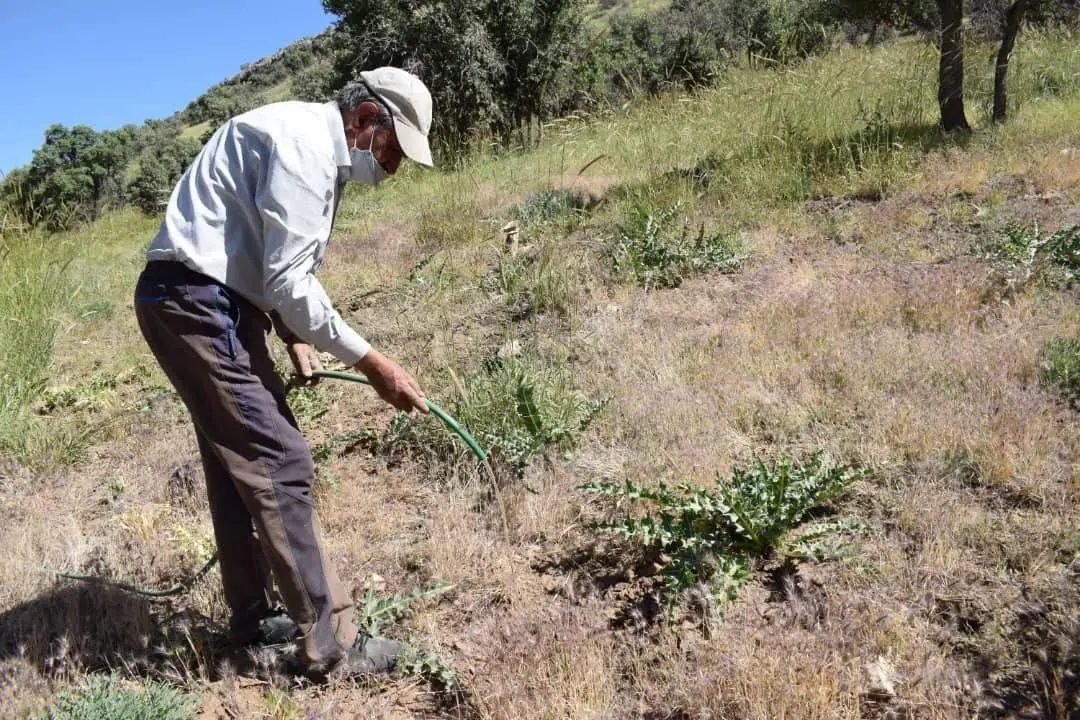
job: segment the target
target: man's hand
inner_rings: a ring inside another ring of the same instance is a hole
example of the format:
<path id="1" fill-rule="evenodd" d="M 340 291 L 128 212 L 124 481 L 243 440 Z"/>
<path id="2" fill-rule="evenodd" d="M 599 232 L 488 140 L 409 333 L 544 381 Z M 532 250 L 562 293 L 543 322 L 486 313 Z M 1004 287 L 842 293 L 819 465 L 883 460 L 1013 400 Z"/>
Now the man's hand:
<path id="1" fill-rule="evenodd" d="M 421 390 L 416 380 L 398 365 L 372 348 L 356 365 L 355 369 L 367 376 L 372 386 L 382 399 L 401 411 L 410 412 L 414 409 L 425 415 L 429 412 Z"/>
<path id="2" fill-rule="evenodd" d="M 311 345 L 300 342 L 287 344 L 288 352 L 297 375 L 292 381 L 295 386 L 302 387 L 312 386 L 319 382 L 319 378 L 312 378 L 313 371 L 322 370 L 322 366 L 316 351 Z"/>

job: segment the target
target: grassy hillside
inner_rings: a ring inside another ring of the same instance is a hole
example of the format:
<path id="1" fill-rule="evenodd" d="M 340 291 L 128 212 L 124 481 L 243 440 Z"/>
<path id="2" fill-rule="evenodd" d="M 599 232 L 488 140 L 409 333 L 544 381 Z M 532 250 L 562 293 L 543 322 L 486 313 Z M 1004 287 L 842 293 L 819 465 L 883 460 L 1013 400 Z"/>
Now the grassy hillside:
<path id="1" fill-rule="evenodd" d="M 10 417 L 0 493 L 0 708 L 21 718 L 106 668 L 135 683 L 166 683 L 199 699 L 201 717 L 658 718 L 1073 717 L 1078 708 L 1080 560 L 1075 392 L 1080 324 L 1075 286 L 1080 190 L 1080 49 L 1067 37 L 1024 35 L 1012 71 L 1013 120 L 988 129 L 989 69 L 972 63 L 969 101 L 978 134 L 945 138 L 935 129 L 935 50 L 917 41 L 841 51 L 780 71 L 736 69 L 713 91 L 632 102 L 620 111 L 554 123 L 537 150 L 498 158 L 476 157 L 456 172 L 426 172 L 410 167 L 375 191 L 351 188 L 321 277 L 349 321 L 386 354 L 399 360 L 493 452 L 495 467 L 477 469 L 434 421 L 404 421 L 363 388 L 327 383 L 290 398 L 318 460 L 317 504 L 331 554 L 362 605 L 369 586 L 381 599 L 450 582 L 452 591 L 414 604 L 385 630 L 416 645 L 426 660 L 395 681 L 315 689 L 273 674 L 260 682 L 238 677 L 215 645 L 226 618 L 216 574 L 175 600 L 156 604 L 96 586 L 56 583 L 46 570 L 72 568 L 150 585 L 168 585 L 203 562 L 213 549 L 196 448 L 185 414 L 139 338 L 129 298 L 154 221 L 132 212 L 113 214 L 83 233 L 22 244 L 0 255 L 2 272 L 49 293 L 0 295 L 7 324 L 4 392 L 34 396 L 37 412 Z M 820 452 L 839 470 L 833 495 L 814 497 L 814 479 L 785 485 L 775 470 L 752 471 L 753 458 L 805 460 Z M 664 527 L 664 545 L 645 546 L 626 516 L 641 518 L 650 495 L 687 524 Z M 741 529 L 729 531 L 732 513 L 705 510 L 746 497 Z M 697 543 L 712 550 L 695 556 L 690 579 L 670 574 Z M 501 228 L 518 221 L 520 249 L 510 252 Z M 710 494 L 678 500 L 681 482 Z M 620 523 L 629 539 L 601 531 L 602 522 Z"/>

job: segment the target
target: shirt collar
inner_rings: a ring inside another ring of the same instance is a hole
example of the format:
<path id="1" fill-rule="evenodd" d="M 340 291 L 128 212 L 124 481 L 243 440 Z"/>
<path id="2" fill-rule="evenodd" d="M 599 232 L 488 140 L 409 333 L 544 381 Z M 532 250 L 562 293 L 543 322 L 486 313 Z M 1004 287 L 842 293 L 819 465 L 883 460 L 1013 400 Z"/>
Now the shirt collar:
<path id="1" fill-rule="evenodd" d="M 339 169 L 351 167 L 350 152 L 345 134 L 344 125 L 340 109 L 336 100 L 324 104 L 326 111 L 327 121 L 333 144 L 336 163 Z"/>

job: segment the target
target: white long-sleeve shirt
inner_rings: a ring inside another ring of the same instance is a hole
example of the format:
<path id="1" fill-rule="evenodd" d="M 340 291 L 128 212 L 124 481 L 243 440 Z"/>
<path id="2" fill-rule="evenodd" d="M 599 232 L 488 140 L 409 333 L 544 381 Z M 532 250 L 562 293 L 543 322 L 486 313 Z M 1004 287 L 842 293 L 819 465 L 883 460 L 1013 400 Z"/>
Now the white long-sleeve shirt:
<path id="1" fill-rule="evenodd" d="M 238 292 L 265 313 L 276 313 L 289 332 L 351 366 L 362 358 L 371 346 L 342 319 L 314 274 L 322 262 L 341 191 L 350 166 L 350 155 L 338 104 L 291 102 L 273 103 L 234 117 L 215 132 L 173 189 L 161 228 L 146 252 L 147 260 L 176 260 Z"/>

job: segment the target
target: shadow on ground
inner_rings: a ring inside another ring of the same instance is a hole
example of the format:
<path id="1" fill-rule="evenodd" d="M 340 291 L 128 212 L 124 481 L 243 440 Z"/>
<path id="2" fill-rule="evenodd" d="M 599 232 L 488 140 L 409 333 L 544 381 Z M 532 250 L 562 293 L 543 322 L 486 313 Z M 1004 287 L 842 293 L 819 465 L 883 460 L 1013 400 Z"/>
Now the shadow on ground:
<path id="1" fill-rule="evenodd" d="M 1063 719 L 1075 720 L 1080 718 L 1080 619 L 1073 604 L 1059 605 L 1052 600 L 1046 601 L 1029 600 L 1019 604 L 1012 621 L 1008 636 L 1018 650 L 1017 656 L 1005 662 L 998 658 L 980 657 L 978 663 L 984 666 L 989 687 L 988 702 L 983 712 L 990 718 L 1016 718 L 1022 720 Z"/>
<path id="2" fill-rule="evenodd" d="M 170 601 L 154 601 L 105 585 L 60 583 L 37 597 L 0 613 L 0 708 L 14 689 L 25 692 L 36 684 L 40 698 L 50 695 L 48 687 L 54 680 L 63 683 L 86 672 L 118 672 L 124 676 L 159 681 L 190 688 L 201 687 L 240 675 L 295 688 L 306 684 L 294 674 L 288 658 L 290 649 L 252 653 L 229 644 L 227 636 L 210 619 Z M 444 686 L 438 674 L 427 673 L 428 667 L 411 668 L 411 672 L 429 682 L 431 707 L 459 718 L 475 716 L 466 688 Z M 376 693 L 392 686 L 357 678 L 356 682 Z"/>
<path id="3" fill-rule="evenodd" d="M 244 659 L 233 657 L 223 635 L 208 619 L 166 603 L 152 603 L 145 598 L 104 585 L 59 583 L 45 593 L 0 613 L 0 664 L 10 660 L 23 660 L 45 676 L 56 676 L 64 673 L 115 670 L 142 677 L 185 681 L 194 679 L 213 680 L 219 675 L 222 661 L 239 662 Z"/>

